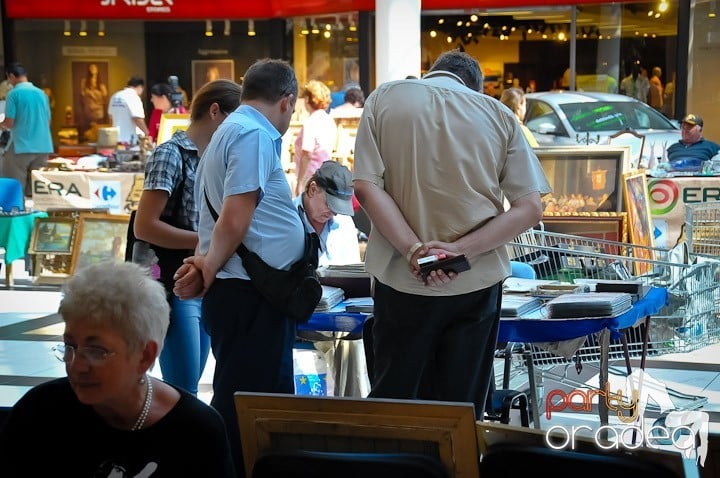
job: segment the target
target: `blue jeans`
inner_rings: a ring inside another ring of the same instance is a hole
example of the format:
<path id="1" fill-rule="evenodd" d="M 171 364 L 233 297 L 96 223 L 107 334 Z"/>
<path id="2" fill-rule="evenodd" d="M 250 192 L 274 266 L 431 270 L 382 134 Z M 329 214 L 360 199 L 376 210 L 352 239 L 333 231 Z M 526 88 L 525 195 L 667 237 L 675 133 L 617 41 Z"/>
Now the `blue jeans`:
<path id="1" fill-rule="evenodd" d="M 201 318 L 202 299 L 181 300 L 177 297 L 173 297 L 171 304 L 170 322 L 160 359 L 160 364 L 163 380 L 196 395 L 198 390 L 198 382 L 204 370 L 210 347 L 210 340 L 204 328 Z"/>

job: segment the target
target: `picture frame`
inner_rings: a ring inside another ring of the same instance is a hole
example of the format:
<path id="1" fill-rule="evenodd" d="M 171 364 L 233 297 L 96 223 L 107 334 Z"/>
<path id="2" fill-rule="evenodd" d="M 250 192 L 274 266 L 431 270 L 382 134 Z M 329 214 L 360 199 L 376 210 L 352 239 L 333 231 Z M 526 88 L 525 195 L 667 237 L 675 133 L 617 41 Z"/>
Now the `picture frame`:
<path id="1" fill-rule="evenodd" d="M 73 115 L 80 140 L 95 142 L 98 136 L 98 128 L 109 124 L 111 121 L 107 114 L 109 101 L 112 92 L 109 88 L 110 71 L 109 62 L 104 60 L 81 60 L 71 62 L 72 99 L 73 103 Z"/>
<path id="2" fill-rule="evenodd" d="M 581 146 L 558 146 L 533 148 L 540 162 L 553 191 L 542 197 L 543 210 L 546 215 L 557 213 L 576 213 L 623 212 L 623 175 L 629 168 L 631 157 L 631 146 L 583 145 Z"/>
<path id="3" fill-rule="evenodd" d="M 98 214 L 82 214 L 79 218 L 77 237 L 74 248 L 71 269 L 71 274 L 93 264 L 109 261 L 123 262 L 125 258 L 125 251 L 127 240 L 127 229 L 129 221 L 129 215 Z"/>
<path id="4" fill-rule="evenodd" d="M 191 64 L 192 76 L 192 95 L 194 96 L 199 89 L 208 82 L 219 79 L 226 79 L 235 81 L 234 60 L 230 59 L 213 59 L 211 60 L 192 60 Z"/>
<path id="5" fill-rule="evenodd" d="M 36 218 L 35 221 L 29 248 L 29 253 L 34 254 L 72 255 L 73 250 L 73 244 L 75 229 L 75 220 L 70 217 L 47 217 L 43 218 Z"/>
<path id="6" fill-rule="evenodd" d="M 633 248 L 633 256 L 639 259 L 652 259 L 651 248 L 654 248 L 654 240 L 653 227 L 648 194 L 647 178 L 644 171 L 631 171 L 623 175 L 623 184 L 626 209 L 628 214 L 629 234 L 629 239 L 631 243 L 640 247 Z M 649 271 L 648 263 L 641 261 L 634 261 L 637 275 L 641 275 Z"/>
<path id="7" fill-rule="evenodd" d="M 186 131 L 190 124 L 190 113 L 163 113 L 161 117 L 159 129 L 156 144 L 159 145 L 170 139 L 177 130 Z"/>
<path id="8" fill-rule="evenodd" d="M 624 243 L 628 241 L 628 214 L 624 212 L 581 212 L 569 214 L 558 213 L 550 215 L 544 215 L 542 220 L 545 230 L 549 232 L 586 237 L 594 239 Z"/>

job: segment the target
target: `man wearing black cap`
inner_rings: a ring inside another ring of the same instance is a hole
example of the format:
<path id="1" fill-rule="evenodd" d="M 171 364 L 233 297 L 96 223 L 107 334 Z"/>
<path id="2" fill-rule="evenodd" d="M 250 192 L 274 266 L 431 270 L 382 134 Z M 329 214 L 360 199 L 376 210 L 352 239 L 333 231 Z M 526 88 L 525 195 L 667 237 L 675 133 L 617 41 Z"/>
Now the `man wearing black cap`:
<path id="1" fill-rule="evenodd" d="M 667 150 L 668 161 L 671 162 L 681 160 L 694 160 L 705 161 L 709 160 L 720 151 L 719 145 L 702 137 L 703 120 L 699 115 L 693 114 L 688 114 L 683 118 L 681 126 L 681 132 L 682 138 L 676 143 L 670 146 Z"/>
<path id="2" fill-rule="evenodd" d="M 320 240 L 319 266 L 359 263 L 361 261 L 357 236 L 357 230 L 351 216 L 355 215 L 352 202 L 353 188 L 353 179 L 350 172 L 346 167 L 335 161 L 325 161 L 308 182 L 304 191 L 293 200 L 299 211 L 308 232 L 316 232 Z"/>

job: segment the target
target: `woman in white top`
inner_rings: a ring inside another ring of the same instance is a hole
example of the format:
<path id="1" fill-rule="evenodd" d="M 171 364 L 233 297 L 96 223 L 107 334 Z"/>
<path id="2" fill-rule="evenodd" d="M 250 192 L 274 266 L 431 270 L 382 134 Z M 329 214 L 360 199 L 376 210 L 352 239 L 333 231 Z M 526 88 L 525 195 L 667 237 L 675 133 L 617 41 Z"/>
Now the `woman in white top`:
<path id="1" fill-rule="evenodd" d="M 305 87 L 302 95 L 305 100 L 305 106 L 310 114 L 303 124 L 295 142 L 295 168 L 297 179 L 295 195 L 299 195 L 303 191 L 308 180 L 323 163 L 331 159 L 337 137 L 337 128 L 334 120 L 327 112 L 331 99 L 331 93 L 328 87 L 320 81 L 312 80 Z"/>

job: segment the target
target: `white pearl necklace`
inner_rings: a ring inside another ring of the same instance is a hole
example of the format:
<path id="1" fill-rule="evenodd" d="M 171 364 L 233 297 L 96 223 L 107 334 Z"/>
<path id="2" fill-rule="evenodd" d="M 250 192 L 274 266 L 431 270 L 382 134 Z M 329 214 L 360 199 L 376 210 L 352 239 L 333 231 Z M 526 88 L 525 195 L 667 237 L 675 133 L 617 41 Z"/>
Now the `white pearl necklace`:
<path id="1" fill-rule="evenodd" d="M 151 408 L 153 396 L 153 391 L 152 382 L 151 378 L 146 376 L 147 384 L 146 394 L 144 403 L 143 408 L 138 418 L 135 423 L 131 429 L 131 431 L 136 431 L 142 429 L 149 414 Z"/>

